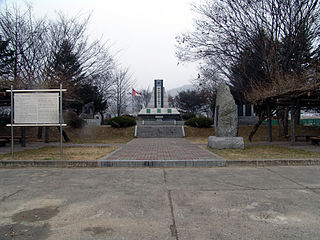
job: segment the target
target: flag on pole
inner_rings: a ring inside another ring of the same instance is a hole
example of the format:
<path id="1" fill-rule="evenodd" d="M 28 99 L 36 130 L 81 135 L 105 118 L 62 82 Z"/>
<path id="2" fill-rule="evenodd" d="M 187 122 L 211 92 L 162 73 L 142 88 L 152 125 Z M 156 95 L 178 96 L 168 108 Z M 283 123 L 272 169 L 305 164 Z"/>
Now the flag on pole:
<path id="1" fill-rule="evenodd" d="M 132 89 L 132 96 L 142 96 L 142 93 L 137 92 L 135 89 Z"/>

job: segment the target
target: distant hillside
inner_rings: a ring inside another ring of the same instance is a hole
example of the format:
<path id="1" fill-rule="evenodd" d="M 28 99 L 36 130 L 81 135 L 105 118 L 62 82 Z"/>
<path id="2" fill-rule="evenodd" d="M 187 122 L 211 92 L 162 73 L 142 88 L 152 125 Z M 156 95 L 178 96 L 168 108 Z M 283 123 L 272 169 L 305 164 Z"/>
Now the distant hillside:
<path id="1" fill-rule="evenodd" d="M 178 95 L 178 93 L 182 91 L 191 90 L 195 89 L 195 87 L 191 84 L 187 84 L 189 85 L 184 85 L 180 87 L 168 90 L 166 90 L 168 96 L 171 95 L 169 96 L 176 97 L 174 96 Z"/>

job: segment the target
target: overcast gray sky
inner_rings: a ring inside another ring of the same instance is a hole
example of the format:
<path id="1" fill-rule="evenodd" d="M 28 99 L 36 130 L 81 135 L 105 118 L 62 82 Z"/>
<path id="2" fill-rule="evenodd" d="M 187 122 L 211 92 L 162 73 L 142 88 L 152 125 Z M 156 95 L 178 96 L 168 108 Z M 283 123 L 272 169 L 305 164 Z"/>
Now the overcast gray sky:
<path id="1" fill-rule="evenodd" d="M 109 40 L 113 52 L 121 51 L 116 55 L 123 67 L 129 67 L 135 81 L 134 87 L 138 89 L 140 88 L 153 87 L 153 79 L 163 79 L 166 88 L 170 89 L 184 85 L 189 84 L 191 80 L 197 76 L 196 63 L 178 64 L 178 60 L 175 55 L 175 36 L 180 33 L 192 29 L 192 14 L 190 4 L 192 0 L 29 0 L 33 7 L 35 13 L 40 16 L 54 17 L 55 11 L 61 11 L 65 13 L 69 16 L 74 16 L 80 12 L 92 15 L 89 26 L 89 33 L 96 38 L 103 36 L 103 40 Z M 10 0 L 0 1 L 5 2 L 10 6 L 11 3 L 22 3 L 25 1 Z"/>

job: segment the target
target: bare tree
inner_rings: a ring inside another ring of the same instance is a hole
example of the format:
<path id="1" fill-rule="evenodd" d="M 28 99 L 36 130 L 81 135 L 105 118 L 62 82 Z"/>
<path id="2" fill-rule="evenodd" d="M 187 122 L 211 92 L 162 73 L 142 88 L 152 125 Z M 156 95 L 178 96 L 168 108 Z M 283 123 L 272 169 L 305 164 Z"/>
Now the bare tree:
<path id="1" fill-rule="evenodd" d="M 51 73 L 55 71 L 51 69 L 52 64 L 56 61 L 62 46 L 67 42 L 69 50 L 76 59 L 79 66 L 77 75 L 81 76 L 76 83 L 72 82 L 70 87 L 76 87 L 80 84 L 88 84 L 97 86 L 100 92 L 106 94 L 107 98 L 110 92 L 109 88 L 111 79 L 111 72 L 115 67 L 113 57 L 110 53 L 108 43 L 103 43 L 99 40 L 89 41 L 89 37 L 87 33 L 87 25 L 91 16 L 84 17 L 78 16 L 68 18 L 60 13 L 57 20 L 49 22 L 49 33 L 51 41 L 50 44 L 50 50 L 51 54 L 48 68 Z M 63 78 L 50 74 L 49 73 L 50 84 L 55 83 L 60 83 Z M 71 93 L 72 89 L 70 89 Z"/>
<path id="2" fill-rule="evenodd" d="M 183 61 L 204 60 L 209 62 L 211 66 L 228 78 L 231 76 L 231 67 L 235 62 L 239 60 L 240 55 L 246 50 L 248 46 L 255 46 L 255 34 L 262 29 L 266 34 L 270 42 L 267 46 L 266 51 L 274 51 L 274 54 L 269 54 L 269 59 L 262 59 L 270 75 L 276 74 L 278 55 L 280 49 L 278 43 L 286 39 L 293 39 L 298 38 L 299 29 L 302 27 L 308 29 L 310 41 L 315 43 L 319 38 L 319 22 L 316 20 L 319 16 L 319 7 L 318 0 L 303 1 L 288 0 L 290 1 L 274 0 L 253 1 L 231 0 L 225 0 L 219 1 L 207 0 L 201 2 L 197 5 L 193 5 L 193 10 L 197 15 L 194 31 L 185 33 L 177 37 L 177 55 L 179 59 Z M 284 63 L 292 61 L 292 50 L 297 47 L 291 40 L 291 45 L 286 47 L 290 49 L 286 51 Z"/>
<path id="3" fill-rule="evenodd" d="M 113 57 L 109 51 L 109 45 L 98 40 L 90 41 L 87 32 L 87 27 L 90 17 L 79 14 L 73 17 L 67 17 L 59 12 L 56 18 L 51 20 L 35 18 L 30 5 L 19 7 L 14 5 L 10 7 L 6 6 L 0 12 L 0 33 L 4 39 L 8 40 L 8 47 L 13 53 L 13 61 L 6 76 L 6 80 L 1 82 L 2 87 L 8 87 L 12 83 L 18 88 L 45 88 L 49 87 L 57 88 L 61 82 L 68 91 L 65 96 L 67 98 L 82 101 L 76 97 L 81 84 L 89 84 L 98 88 L 98 92 L 102 94 L 105 100 L 110 99 L 112 82 L 111 73 L 115 67 Z"/>
<path id="4" fill-rule="evenodd" d="M 43 74 L 45 70 L 47 49 L 46 48 L 47 39 L 45 21 L 42 19 L 34 19 L 31 6 L 27 6 L 26 10 L 22 10 L 16 6 L 9 8 L 6 6 L 0 13 L 0 31 L 4 38 L 9 40 L 10 47 L 14 52 L 14 62 L 8 80 L 13 81 L 14 85 L 18 87 L 28 88 L 32 88 L 37 85 L 41 84 L 44 79 Z"/>
<path id="5" fill-rule="evenodd" d="M 150 101 L 151 97 L 151 92 L 149 86 L 145 89 L 143 89 L 140 91 L 142 94 L 142 107 L 145 108 L 147 107 Z"/>
<path id="6" fill-rule="evenodd" d="M 109 47 L 107 43 L 103 43 L 99 40 L 90 41 L 87 32 L 87 27 L 90 20 L 90 15 L 83 17 L 81 15 L 77 15 L 71 18 L 67 17 L 61 13 L 59 13 L 56 20 L 50 22 L 49 25 L 50 45 L 50 49 L 53 54 L 53 59 L 55 53 L 59 50 L 65 41 L 69 42 L 71 50 L 78 58 L 79 63 L 81 66 L 81 70 L 85 73 L 85 77 L 82 82 L 90 81 L 102 72 L 104 72 L 113 68 L 113 58 L 109 51 Z"/>
<path id="7" fill-rule="evenodd" d="M 196 90 L 185 90 L 187 91 L 182 91 L 178 93 L 178 94 L 175 98 L 175 107 L 179 110 L 185 113 L 201 114 L 202 112 L 206 111 L 207 105 L 207 100 L 204 94 L 203 93 Z"/>
<path id="8" fill-rule="evenodd" d="M 128 105 L 128 101 L 129 99 L 128 95 L 130 95 L 130 90 L 132 85 L 131 76 L 128 68 L 124 68 L 126 69 L 117 69 L 114 71 L 112 76 L 113 80 L 113 92 L 112 90 L 113 97 L 113 101 L 115 108 L 116 115 L 119 116 L 125 113 Z"/>
<path id="9" fill-rule="evenodd" d="M 259 105 L 260 123 L 266 116 L 266 98 L 275 96 L 292 91 L 318 87 L 319 79 L 311 68 L 316 47 L 319 43 L 320 33 L 319 15 L 320 9 L 318 0 L 304 0 L 300 1 L 290 0 L 286 1 L 278 0 L 246 1 L 240 0 L 223 0 L 219 1 L 207 0 L 192 6 L 197 15 L 194 31 L 185 33 L 177 37 L 177 57 L 183 61 L 194 61 L 199 60 L 210 66 L 208 70 L 213 69 L 220 75 L 222 80 L 230 82 L 235 86 L 240 87 L 238 91 L 243 93 L 244 99 Z"/>

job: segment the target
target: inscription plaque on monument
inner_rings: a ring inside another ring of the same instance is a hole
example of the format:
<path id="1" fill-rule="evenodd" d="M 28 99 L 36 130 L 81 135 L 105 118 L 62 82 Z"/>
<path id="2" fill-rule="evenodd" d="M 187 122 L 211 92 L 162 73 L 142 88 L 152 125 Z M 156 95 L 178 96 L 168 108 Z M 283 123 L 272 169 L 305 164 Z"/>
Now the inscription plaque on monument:
<path id="1" fill-rule="evenodd" d="M 14 123 L 17 124 L 23 123 L 27 124 L 38 123 L 59 123 L 59 93 L 15 93 L 14 98 Z"/>

